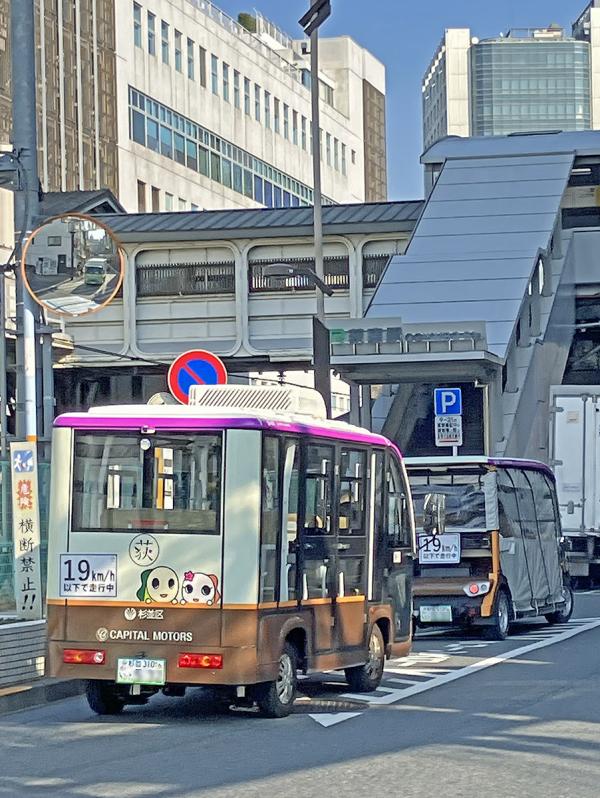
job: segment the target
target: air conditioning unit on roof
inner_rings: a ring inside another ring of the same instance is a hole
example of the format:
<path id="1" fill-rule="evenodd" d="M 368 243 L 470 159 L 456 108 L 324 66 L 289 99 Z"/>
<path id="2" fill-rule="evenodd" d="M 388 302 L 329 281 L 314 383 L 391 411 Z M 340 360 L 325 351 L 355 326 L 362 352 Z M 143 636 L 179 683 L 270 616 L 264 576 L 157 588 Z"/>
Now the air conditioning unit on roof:
<path id="1" fill-rule="evenodd" d="M 232 385 L 201 386 L 195 385 L 190 388 L 188 405 L 209 410 L 213 413 L 217 411 L 227 411 L 248 414 L 272 414 L 280 416 L 304 416 L 322 420 L 326 419 L 326 409 L 322 396 L 315 390 L 307 387 L 279 385 L 275 386 L 242 385 L 230 384 Z"/>

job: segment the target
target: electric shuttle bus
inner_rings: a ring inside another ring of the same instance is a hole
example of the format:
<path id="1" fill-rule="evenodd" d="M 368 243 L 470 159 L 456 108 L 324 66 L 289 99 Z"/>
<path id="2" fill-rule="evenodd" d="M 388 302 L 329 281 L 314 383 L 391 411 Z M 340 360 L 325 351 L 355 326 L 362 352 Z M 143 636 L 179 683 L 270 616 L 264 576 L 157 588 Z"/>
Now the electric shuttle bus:
<path id="1" fill-rule="evenodd" d="M 154 692 L 183 696 L 187 686 L 219 687 L 232 701 L 254 702 L 266 716 L 282 717 L 292 710 L 299 672 L 343 669 L 352 691 L 372 691 L 380 684 L 386 656 L 407 654 L 411 644 L 411 599 L 415 530 L 409 486 L 400 453 L 386 438 L 344 423 L 326 420 L 321 396 L 309 389 L 228 385 L 192 387 L 189 406 L 159 405 L 105 407 L 59 416 L 54 423 L 48 578 L 49 669 L 51 676 L 86 679 L 89 705 L 99 714 L 119 713 L 126 704 L 144 704 Z"/>
<path id="2" fill-rule="evenodd" d="M 527 617 L 543 616 L 551 623 L 567 622 L 573 610 L 573 597 L 566 565 L 554 476 L 549 468 L 541 462 L 495 458 L 458 456 L 430 458 L 407 458 L 406 462 L 415 506 L 418 547 L 414 588 L 414 611 L 416 625 L 449 624 L 460 627 L 480 626 L 486 637 L 503 640 L 508 634 L 511 622 Z M 429 535 L 422 518 L 422 509 L 432 492 L 445 495 L 445 527 L 443 534 Z"/>

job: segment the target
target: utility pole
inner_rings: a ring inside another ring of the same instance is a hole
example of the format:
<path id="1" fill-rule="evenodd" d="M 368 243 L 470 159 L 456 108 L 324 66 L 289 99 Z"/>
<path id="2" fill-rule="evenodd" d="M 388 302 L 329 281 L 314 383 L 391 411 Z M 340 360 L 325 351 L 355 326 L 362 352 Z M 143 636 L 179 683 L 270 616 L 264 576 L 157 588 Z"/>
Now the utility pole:
<path id="1" fill-rule="evenodd" d="M 17 388 L 17 439 L 33 442 L 37 440 L 36 375 L 35 358 L 35 324 L 36 306 L 23 281 L 20 266 L 23 244 L 32 228 L 32 223 L 39 215 L 36 114 L 35 35 L 34 0 L 20 0 L 11 3 L 12 122 L 13 145 L 19 164 L 19 190 L 15 192 L 14 208 L 15 214 L 16 258 L 18 265 L 16 272 L 17 334 L 16 348 Z"/>
<path id="2" fill-rule="evenodd" d="M 299 21 L 310 41 L 311 89 L 311 118 L 313 178 L 313 223 L 314 257 L 316 281 L 316 313 L 313 319 L 313 359 L 315 387 L 323 397 L 326 406 L 327 416 L 331 418 L 331 386 L 329 360 L 329 337 L 325 326 L 324 293 L 321 287 L 325 281 L 323 255 L 321 173 L 321 162 L 319 96 L 318 28 L 329 16 L 331 11 L 330 0 L 315 0 L 307 12 Z M 327 358 L 323 357 L 322 348 L 326 340 Z"/>

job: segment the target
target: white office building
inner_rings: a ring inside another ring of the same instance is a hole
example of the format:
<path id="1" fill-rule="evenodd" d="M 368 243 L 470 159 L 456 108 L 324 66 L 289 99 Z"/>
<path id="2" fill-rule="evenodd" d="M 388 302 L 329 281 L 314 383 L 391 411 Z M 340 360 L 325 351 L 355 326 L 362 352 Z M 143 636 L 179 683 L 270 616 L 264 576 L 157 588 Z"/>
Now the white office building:
<path id="1" fill-rule="evenodd" d="M 575 131 L 600 128 L 600 0 L 592 0 L 574 23 L 569 33 L 556 24 L 528 29 L 514 29 L 494 38 L 479 39 L 467 28 L 447 29 L 422 79 L 423 144 L 426 149 L 444 136 L 482 136 L 529 132 L 546 132 L 552 130 Z"/>
<path id="2" fill-rule="evenodd" d="M 307 205 L 312 203 L 310 60 L 306 41 L 292 39 L 258 14 L 242 16 L 243 26 L 205 0 L 144 0 L 123 2 L 116 17 L 117 56 L 119 199 L 129 212 Z M 385 127 L 385 68 L 374 56 L 347 37 L 320 40 L 320 66 L 322 191 L 326 200 L 339 203 L 385 200 L 386 194 Z"/>

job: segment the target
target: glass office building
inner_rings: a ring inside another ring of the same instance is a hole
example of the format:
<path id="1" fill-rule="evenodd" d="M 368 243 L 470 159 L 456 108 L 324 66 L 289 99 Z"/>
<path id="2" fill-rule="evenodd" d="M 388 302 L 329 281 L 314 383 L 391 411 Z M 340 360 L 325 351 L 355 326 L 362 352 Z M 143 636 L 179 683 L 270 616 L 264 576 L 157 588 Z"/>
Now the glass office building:
<path id="1" fill-rule="evenodd" d="M 590 56 L 589 43 L 568 38 L 548 40 L 510 36 L 505 38 L 482 41 L 471 46 L 472 135 L 503 135 L 516 132 L 537 132 L 547 130 L 580 131 L 591 128 L 590 85 Z"/>

